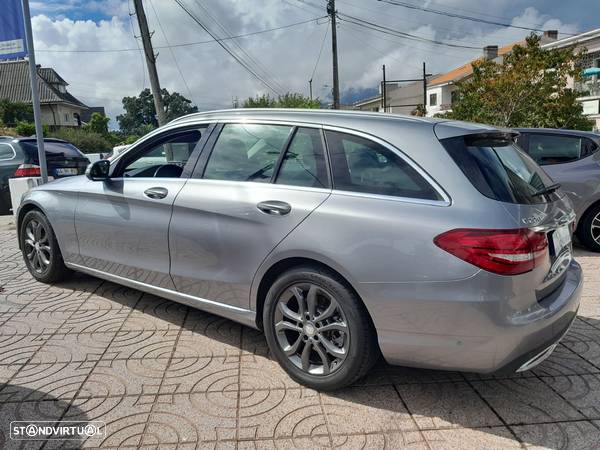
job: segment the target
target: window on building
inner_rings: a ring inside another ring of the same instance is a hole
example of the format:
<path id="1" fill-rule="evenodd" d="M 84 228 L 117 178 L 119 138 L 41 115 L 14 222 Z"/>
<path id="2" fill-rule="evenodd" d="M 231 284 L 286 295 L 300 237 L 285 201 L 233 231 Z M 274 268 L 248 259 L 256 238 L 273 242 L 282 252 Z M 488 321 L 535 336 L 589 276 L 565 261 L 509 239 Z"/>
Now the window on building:
<path id="1" fill-rule="evenodd" d="M 65 123 L 69 123 L 70 121 L 70 117 L 68 113 L 65 113 L 64 117 Z"/>
<path id="2" fill-rule="evenodd" d="M 437 93 L 434 93 L 429 95 L 429 105 L 432 106 L 436 106 L 437 104 Z"/>
<path id="3" fill-rule="evenodd" d="M 458 97 L 458 92 L 459 91 L 455 90 L 451 92 L 451 104 L 453 104 L 457 101 Z"/>
<path id="4" fill-rule="evenodd" d="M 357 136 L 327 130 L 326 137 L 332 163 L 333 176 L 335 189 L 340 190 L 419 199 L 440 200 L 438 193 L 417 171 L 404 160 L 393 152 L 374 142 Z"/>
<path id="5" fill-rule="evenodd" d="M 208 179 L 236 181 L 270 182 L 279 156 L 288 140 L 292 127 L 288 126 L 253 124 L 229 124 L 224 126 L 214 147 L 205 170 L 204 178 Z"/>
<path id="6" fill-rule="evenodd" d="M 279 172 L 276 179 L 276 183 L 296 186 L 313 187 L 323 188 L 328 186 L 327 166 L 325 160 L 325 154 L 320 130 L 312 128 L 299 128 L 295 134 L 282 162 Z"/>

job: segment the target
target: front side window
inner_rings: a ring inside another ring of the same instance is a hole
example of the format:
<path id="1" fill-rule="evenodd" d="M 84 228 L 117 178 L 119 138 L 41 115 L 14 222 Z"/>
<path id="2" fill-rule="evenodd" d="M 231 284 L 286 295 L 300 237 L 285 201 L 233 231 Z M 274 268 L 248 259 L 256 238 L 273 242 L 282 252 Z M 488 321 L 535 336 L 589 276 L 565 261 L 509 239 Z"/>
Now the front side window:
<path id="1" fill-rule="evenodd" d="M 584 137 L 541 134 L 529 134 L 529 154 L 538 164 L 543 165 L 560 164 L 579 160 L 591 153 L 589 146 L 595 147 L 595 144 L 590 140 Z"/>
<path id="2" fill-rule="evenodd" d="M 255 124 L 227 124 L 223 128 L 214 147 L 204 172 L 204 179 L 210 179 L 232 181 L 270 182 L 274 172 L 277 161 L 288 140 L 292 127 L 288 126 Z"/>
<path id="3" fill-rule="evenodd" d="M 276 179 L 276 183 L 297 186 L 323 188 L 328 187 L 328 181 L 327 168 L 325 160 L 325 154 L 320 130 L 311 128 L 299 128 L 296 132 L 290 145 L 285 155 L 280 169 Z"/>
<path id="4" fill-rule="evenodd" d="M 133 159 L 127 162 L 123 172 L 123 177 L 136 177 L 179 178 L 183 171 L 183 169 L 199 141 L 201 137 L 201 132 L 197 130 L 191 130 L 171 135 L 160 141 L 150 145 Z"/>
<path id="5" fill-rule="evenodd" d="M 418 199 L 435 200 L 442 200 L 437 192 L 419 173 L 402 158 L 379 144 L 364 138 L 339 132 L 326 131 L 327 144 L 330 152 L 335 190 L 340 190 Z"/>

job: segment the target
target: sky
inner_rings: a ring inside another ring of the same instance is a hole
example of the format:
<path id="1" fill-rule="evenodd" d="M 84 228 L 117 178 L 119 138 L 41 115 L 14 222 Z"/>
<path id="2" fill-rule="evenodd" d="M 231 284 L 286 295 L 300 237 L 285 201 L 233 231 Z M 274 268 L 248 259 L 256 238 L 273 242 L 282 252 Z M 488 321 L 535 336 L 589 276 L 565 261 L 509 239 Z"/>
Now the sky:
<path id="1" fill-rule="evenodd" d="M 246 34 L 306 22 L 295 26 L 225 41 L 252 66 L 269 87 L 250 74 L 194 21 L 175 0 L 143 0 L 157 54 L 157 67 L 162 87 L 181 93 L 202 110 L 229 108 L 234 100 L 266 93 L 300 92 L 308 95 L 309 81 L 312 76 L 314 96 L 326 101 L 331 99 L 331 45 L 328 19 L 324 17 L 326 0 L 178 0 L 217 36 Z M 381 77 L 381 65 L 386 64 L 388 79 L 415 78 L 421 76 L 422 62 L 426 62 L 428 73 L 442 73 L 480 56 L 485 45 L 503 45 L 523 39 L 529 32 L 521 29 L 503 27 L 439 15 L 392 5 L 378 0 L 337 0 L 337 10 L 342 15 L 337 28 L 342 102 L 350 102 L 376 93 Z M 37 63 L 55 69 L 70 85 L 68 91 L 90 106 L 104 106 L 111 121 L 111 129 L 117 127 L 116 116 L 122 112 L 122 98 L 139 94 L 149 83 L 141 46 L 132 0 L 30 0 Z M 465 0 L 402 0 L 402 2 L 529 28 L 558 29 L 562 37 L 596 28 L 600 14 L 600 0 L 499 0 L 489 1 Z M 452 47 L 427 41 L 399 38 L 363 28 L 343 19 L 344 14 L 423 38 L 472 48 Z"/>

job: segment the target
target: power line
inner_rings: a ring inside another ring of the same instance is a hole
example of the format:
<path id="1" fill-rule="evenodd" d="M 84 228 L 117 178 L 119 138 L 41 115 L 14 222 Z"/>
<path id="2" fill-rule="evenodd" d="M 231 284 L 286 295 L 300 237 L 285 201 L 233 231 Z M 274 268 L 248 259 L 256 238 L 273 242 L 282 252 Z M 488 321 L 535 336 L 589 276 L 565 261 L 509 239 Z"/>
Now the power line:
<path id="1" fill-rule="evenodd" d="M 256 59 L 248 52 L 235 40 L 230 41 L 235 49 L 229 48 L 233 51 L 239 51 L 238 56 L 242 53 L 242 58 L 245 57 L 246 63 L 252 66 L 256 72 L 262 72 L 263 78 L 270 81 L 271 85 L 275 87 L 277 91 L 283 92 L 287 91 L 275 76 L 271 74 L 269 69 L 258 60 Z M 200 0 L 193 0 L 203 12 L 205 16 L 209 18 L 221 31 L 223 35 L 227 37 L 232 35 L 229 31 L 216 17 L 212 15 L 209 9 L 204 6 Z"/>
<path id="2" fill-rule="evenodd" d="M 132 17 L 135 13 L 132 13 L 130 0 L 128 0 L 129 18 L 130 24 L 130 28 L 134 39 L 136 43 L 137 51 L 139 51 L 142 70 L 142 88 L 140 92 L 144 90 L 145 86 L 145 73 L 144 60 L 144 56 L 140 47 L 138 39 L 135 34 L 135 31 Z M 36 50 L 39 52 L 41 50 Z"/>
<path id="3" fill-rule="evenodd" d="M 312 81 L 314 77 L 316 71 L 321 58 L 324 47 L 329 30 L 329 27 L 327 27 L 321 44 L 317 59 L 311 75 L 310 80 Z"/>
<path id="4" fill-rule="evenodd" d="M 493 25 L 502 27 L 519 29 L 536 32 L 544 32 L 545 30 L 536 28 L 514 25 L 503 22 L 494 21 L 461 14 L 454 13 L 428 7 L 415 5 L 397 0 L 378 0 L 378 1 L 387 3 L 395 6 L 399 6 L 404 8 L 421 11 L 444 16 Z M 568 35 L 568 33 L 562 33 Z"/>
<path id="5" fill-rule="evenodd" d="M 162 25 L 158 14 L 153 4 L 152 0 L 148 0 L 150 4 L 158 23 L 159 27 L 164 38 L 173 60 L 176 68 L 179 73 L 182 80 L 187 91 L 190 96 L 190 101 L 194 98 L 191 90 L 184 76 L 180 66 L 178 62 L 174 52 L 170 44 L 167 36 Z"/>
<path id="6" fill-rule="evenodd" d="M 206 32 L 237 62 L 254 77 L 266 87 L 277 95 L 283 95 L 281 93 L 259 74 L 245 61 L 238 55 L 228 47 L 206 26 L 186 7 L 181 0 L 174 0 L 202 29 Z"/>
<path id="7" fill-rule="evenodd" d="M 391 28 L 372 22 L 342 13 L 338 13 L 341 19 L 345 21 L 362 27 L 397 37 L 423 42 L 428 42 L 437 45 L 456 48 L 475 49 L 479 50 L 480 47 L 452 43 L 434 39 L 427 38 L 420 36 L 395 30 Z"/>
<path id="8" fill-rule="evenodd" d="M 327 18 L 327 15 L 306 20 L 278 27 L 261 30 L 227 37 L 187 43 L 175 44 L 168 46 L 155 46 L 154 49 L 161 49 L 185 47 L 218 42 L 253 36 L 257 35 L 290 28 Z M 47 53 L 111 53 L 141 51 L 138 44 L 138 48 L 106 49 L 93 49 L 71 50 L 66 50 L 36 49 L 36 53 L 44 52 Z"/>

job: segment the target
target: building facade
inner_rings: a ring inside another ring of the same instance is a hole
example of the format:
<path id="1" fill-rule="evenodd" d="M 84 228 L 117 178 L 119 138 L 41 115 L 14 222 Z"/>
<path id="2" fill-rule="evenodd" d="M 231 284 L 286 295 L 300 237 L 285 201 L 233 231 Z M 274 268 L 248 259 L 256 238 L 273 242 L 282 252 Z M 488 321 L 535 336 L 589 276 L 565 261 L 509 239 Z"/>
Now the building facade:
<path id="1" fill-rule="evenodd" d="M 576 82 L 571 79 L 571 87 L 581 95 L 577 98 L 582 104 L 583 112 L 588 118 L 594 122 L 594 131 L 600 131 L 600 28 L 543 45 L 545 49 L 560 48 L 574 46 L 577 51 L 584 51 L 582 58 L 582 63 L 584 70 L 583 81 Z"/>
<path id="2" fill-rule="evenodd" d="M 69 93 L 67 89 L 68 84 L 53 68 L 43 68 L 38 66 L 37 77 L 37 84 L 40 98 L 42 117 L 42 123 L 52 128 L 69 127 L 79 127 L 82 122 L 81 118 L 83 114 L 89 107 Z M 31 86 L 28 66 L 28 62 L 23 60 L 0 62 L 0 99 L 6 99 L 13 102 L 32 104 Z"/>

